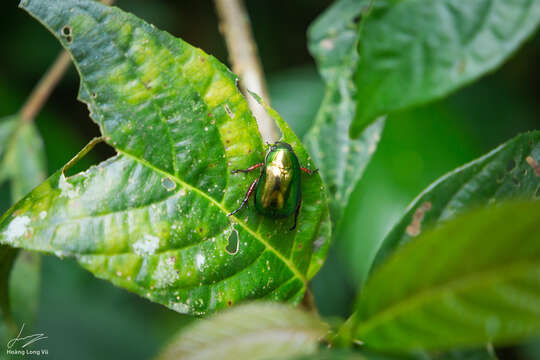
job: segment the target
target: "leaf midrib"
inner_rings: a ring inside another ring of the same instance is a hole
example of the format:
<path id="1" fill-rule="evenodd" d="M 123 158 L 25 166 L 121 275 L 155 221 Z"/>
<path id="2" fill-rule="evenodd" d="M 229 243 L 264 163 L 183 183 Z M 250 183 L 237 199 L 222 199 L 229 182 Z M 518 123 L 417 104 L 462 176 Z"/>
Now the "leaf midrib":
<path id="1" fill-rule="evenodd" d="M 134 160 L 156 172 L 168 177 L 173 180 L 179 185 L 190 191 L 192 191 L 203 197 L 221 210 L 225 214 L 230 213 L 230 210 L 225 208 L 222 204 L 199 189 L 185 182 L 175 175 L 173 175 L 156 167 L 147 161 L 120 149 L 116 148 L 118 152 Z M 270 251 L 274 253 L 293 273 L 298 278 L 305 284 L 307 284 L 307 280 L 303 274 L 284 256 L 280 253 L 272 246 L 258 233 L 249 228 L 243 221 L 232 214 L 231 218 L 262 244 Z"/>
<path id="2" fill-rule="evenodd" d="M 431 302 L 434 299 L 440 298 L 445 293 L 457 292 L 465 290 L 469 288 L 490 286 L 499 282 L 504 282 L 509 279 L 524 273 L 530 268 L 532 269 L 540 267 L 540 259 L 521 261 L 505 266 L 496 266 L 483 271 L 475 272 L 456 280 L 451 280 L 447 282 L 419 292 L 400 302 L 391 305 L 385 309 L 377 313 L 365 322 L 358 325 L 355 332 L 357 337 L 364 335 L 386 321 L 396 318 L 411 309 L 419 308 L 422 304 Z"/>

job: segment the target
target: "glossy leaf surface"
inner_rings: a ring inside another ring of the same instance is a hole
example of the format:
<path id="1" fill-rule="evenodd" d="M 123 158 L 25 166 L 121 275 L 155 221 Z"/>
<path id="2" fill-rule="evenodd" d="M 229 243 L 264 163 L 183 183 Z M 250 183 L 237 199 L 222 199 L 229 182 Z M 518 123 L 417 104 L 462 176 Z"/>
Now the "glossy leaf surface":
<path id="1" fill-rule="evenodd" d="M 286 305 L 271 303 L 252 303 L 235 308 L 195 323 L 182 331 L 166 348 L 157 359 L 161 360 L 188 359 L 193 360 L 217 359 L 232 360 L 251 360 L 275 358 L 276 359 L 315 353 L 318 346 L 318 341 L 324 337 L 328 330 L 328 326 L 322 322 L 314 315 Z"/>
<path id="2" fill-rule="evenodd" d="M 540 20 L 540 2 L 527 0 L 489 0 L 467 1 L 458 0 L 424 1 L 418 0 L 400 1 L 391 0 L 375 2 L 373 10 L 362 26 L 358 50 L 360 58 L 356 79 L 358 107 L 351 133 L 357 137 L 365 127 L 381 115 L 440 98 L 496 68 L 510 56 L 536 29 Z"/>
<path id="3" fill-rule="evenodd" d="M 233 175 L 230 170 L 248 167 L 263 160 L 265 151 L 254 119 L 248 109 L 246 101 L 237 89 L 235 76 L 213 57 L 121 10 L 90 1 L 31 0 L 22 2 L 21 6 L 45 25 L 70 52 L 81 77 L 79 99 L 88 104 L 93 119 L 101 128 L 105 141 L 116 149 L 118 155 L 82 173 L 67 178 L 60 170 L 0 219 L 0 242 L 24 248 L 54 253 L 61 256 L 75 256 L 82 265 L 96 275 L 182 313 L 197 314 L 229 306 L 246 299 L 264 298 L 297 302 L 302 298 L 307 281 L 322 263 L 330 232 L 328 209 L 321 180 L 318 176 L 302 177 L 303 204 L 296 231 L 289 231 L 293 218 L 275 219 L 260 216 L 250 207 L 231 217 L 226 216 L 239 205 L 256 174 Z M 308 156 L 300 142 L 276 113 L 271 112 L 281 129 L 284 141 L 292 145 L 301 163 L 306 165 Z"/>
<path id="4" fill-rule="evenodd" d="M 512 198 L 536 199 L 540 197 L 540 140 L 540 131 L 535 131 L 519 135 L 485 155 L 449 173 L 436 181 L 417 197 L 411 204 L 403 217 L 386 237 L 383 242 L 376 257 L 374 264 L 379 264 L 391 254 L 398 247 L 406 243 L 425 229 L 431 227 L 437 223 L 451 218 L 471 207 L 493 204 L 505 199 Z"/>
<path id="5" fill-rule="evenodd" d="M 369 1 L 341 0 L 332 5 L 327 11 L 312 24 L 309 30 L 309 48 L 316 61 L 321 75 L 326 83 L 326 88 L 323 100 L 312 127 L 306 135 L 305 142 L 329 190 L 331 212 L 334 223 L 338 223 L 347 205 L 351 193 L 360 179 L 371 157 L 375 151 L 384 126 L 384 122 L 382 118 L 364 131 L 359 139 L 350 139 L 348 130 L 352 122 L 356 107 L 354 97 L 356 89 L 353 79 L 358 59 L 356 44 L 358 37 L 356 18 L 363 15 L 369 5 Z"/>
<path id="6" fill-rule="evenodd" d="M 351 329 L 354 338 L 364 342 L 367 347 L 391 351 L 400 351 L 418 349 L 438 350 L 476 346 L 490 342 L 495 345 L 513 343 L 538 333 L 540 328 L 540 202 L 518 202 L 489 207 L 462 215 L 423 235 L 402 247 L 377 269 L 367 283 L 354 315 L 343 329 Z"/>

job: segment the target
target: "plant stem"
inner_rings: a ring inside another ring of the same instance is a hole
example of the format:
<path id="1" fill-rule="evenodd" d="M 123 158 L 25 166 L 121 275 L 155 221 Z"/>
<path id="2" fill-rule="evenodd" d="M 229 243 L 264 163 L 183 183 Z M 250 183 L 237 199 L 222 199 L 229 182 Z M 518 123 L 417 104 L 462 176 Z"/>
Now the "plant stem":
<path id="1" fill-rule="evenodd" d="M 225 38 L 228 51 L 233 70 L 240 78 L 240 87 L 248 102 L 249 107 L 256 119 L 263 140 L 272 143 L 278 140 L 280 136 L 278 127 L 273 120 L 266 112 L 262 106 L 246 91 L 249 90 L 257 94 L 267 103 L 269 103 L 269 97 L 260 60 L 258 56 L 257 49 L 253 36 L 248 15 L 242 0 L 215 0 L 215 4 L 220 21 L 220 30 Z"/>
<path id="2" fill-rule="evenodd" d="M 313 294 L 308 286 L 304 295 L 304 297 L 300 305 L 306 310 L 315 314 L 318 314 L 318 310 L 316 306 Z"/>
<path id="3" fill-rule="evenodd" d="M 22 107 L 20 112 L 21 120 L 26 123 L 32 122 L 42 107 L 52 91 L 65 72 L 71 62 L 69 53 L 64 49 L 58 56 L 53 64 L 47 71 L 32 92 L 25 103 Z"/>

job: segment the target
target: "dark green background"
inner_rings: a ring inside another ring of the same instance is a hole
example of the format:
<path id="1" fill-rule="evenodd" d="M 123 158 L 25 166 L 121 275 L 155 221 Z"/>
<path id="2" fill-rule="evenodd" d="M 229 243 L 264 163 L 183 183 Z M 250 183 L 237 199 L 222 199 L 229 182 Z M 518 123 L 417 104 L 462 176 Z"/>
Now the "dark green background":
<path id="1" fill-rule="evenodd" d="M 390 116 L 378 150 L 355 192 L 328 262 L 314 281 L 313 288 L 322 315 L 348 315 L 357 287 L 363 280 L 378 243 L 414 197 L 431 182 L 452 169 L 483 154 L 519 133 L 531 129 L 540 129 L 540 67 L 540 36 L 536 35 L 528 42 L 499 70 L 444 100 Z M 190 319 L 98 280 L 71 261 L 47 256 L 44 260 L 39 317 L 30 328 L 49 337 L 42 345 L 48 348 L 50 359 L 149 359 L 174 332 Z M 270 88 L 272 104 L 302 137 L 314 117 L 324 90 L 306 46 L 306 31 L 308 24 L 331 3 L 321 0 L 279 2 L 251 0 L 247 4 Z M 0 116 L 16 113 L 35 84 L 57 55 L 61 47 L 44 28 L 17 7 L 17 0 L 0 1 L 0 40 L 3 50 L 0 60 Z M 89 119 L 86 107 L 76 101 L 78 77 L 71 67 L 36 120 L 46 145 L 49 174 L 59 168 L 93 137 L 99 135 L 97 126 Z M 216 15 L 211 1 L 119 0 L 117 5 L 227 62 L 225 44 L 218 30 Z M 79 165 L 80 169 L 107 158 L 114 151 L 101 144 Z M 505 349 L 501 354 L 508 358 L 535 354 L 534 344 L 526 348 Z M 6 209 L 10 203 L 8 186 L 4 185 L 0 187 L 0 210 Z"/>

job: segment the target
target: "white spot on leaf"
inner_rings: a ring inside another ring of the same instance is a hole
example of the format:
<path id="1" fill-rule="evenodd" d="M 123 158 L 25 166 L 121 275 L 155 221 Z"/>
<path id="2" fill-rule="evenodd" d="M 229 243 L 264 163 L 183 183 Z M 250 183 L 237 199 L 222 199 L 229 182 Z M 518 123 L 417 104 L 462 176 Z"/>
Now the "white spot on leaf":
<path id="1" fill-rule="evenodd" d="M 178 302 L 169 302 L 169 303 L 168 307 L 179 313 L 186 314 L 190 312 L 190 307 L 186 304 Z"/>
<path id="2" fill-rule="evenodd" d="M 175 262 L 173 258 L 169 257 L 161 258 L 156 269 L 153 274 L 152 278 L 156 281 L 156 288 L 164 288 L 169 286 L 173 284 L 179 277 L 178 273 L 174 266 Z"/>
<path id="3" fill-rule="evenodd" d="M 206 259 L 205 258 L 203 254 L 199 253 L 198 253 L 195 258 L 196 266 L 199 271 L 204 264 Z"/>
<path id="4" fill-rule="evenodd" d="M 47 215 L 47 212 L 46 211 L 42 211 L 41 213 L 40 211 L 39 217 L 41 220 L 45 219 Z"/>
<path id="5" fill-rule="evenodd" d="M 71 183 L 67 182 L 66 178 L 65 178 L 64 174 L 61 174 L 59 181 L 58 186 L 61 191 L 60 197 L 69 197 L 67 198 L 72 199 L 75 197 L 79 195 L 78 190 Z"/>
<path id="6" fill-rule="evenodd" d="M 29 230 L 28 226 L 31 220 L 28 216 L 21 216 L 13 219 L 6 230 L 5 229 L 4 234 L 8 243 L 11 242 L 17 238 L 22 236 Z"/>
<path id="7" fill-rule="evenodd" d="M 325 39 L 321 41 L 320 44 L 323 49 L 329 51 L 333 49 L 334 47 L 334 41 L 333 41 L 330 39 Z"/>
<path id="8" fill-rule="evenodd" d="M 159 243 L 160 239 L 158 237 L 146 234 L 143 239 L 136 242 L 133 246 L 134 251 L 137 255 L 142 256 L 148 256 L 154 254 L 158 247 L 159 247 Z"/>

